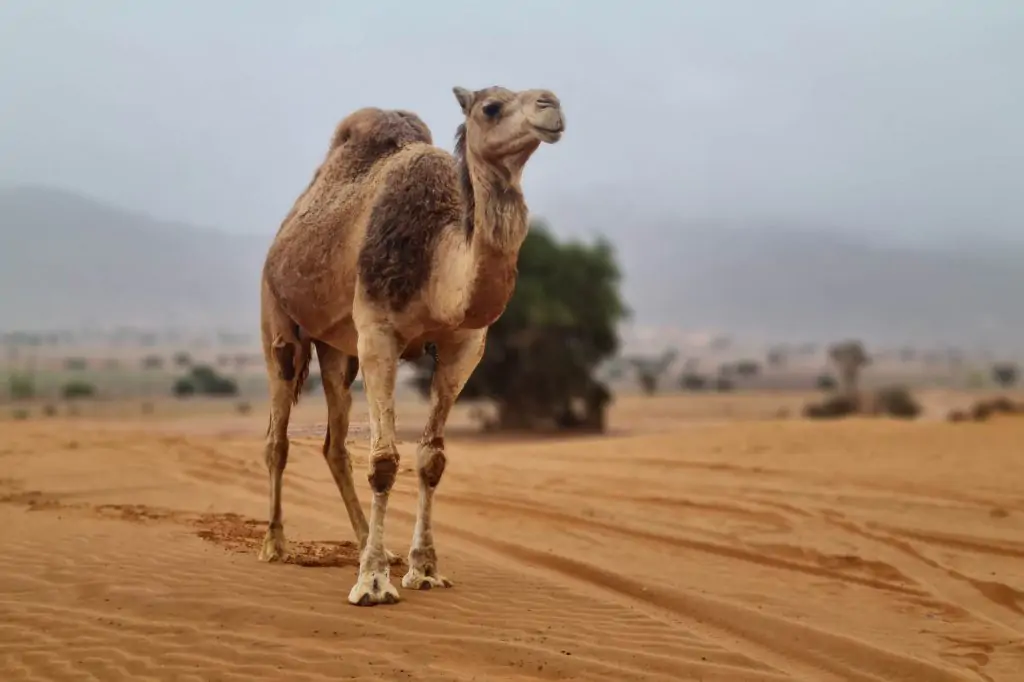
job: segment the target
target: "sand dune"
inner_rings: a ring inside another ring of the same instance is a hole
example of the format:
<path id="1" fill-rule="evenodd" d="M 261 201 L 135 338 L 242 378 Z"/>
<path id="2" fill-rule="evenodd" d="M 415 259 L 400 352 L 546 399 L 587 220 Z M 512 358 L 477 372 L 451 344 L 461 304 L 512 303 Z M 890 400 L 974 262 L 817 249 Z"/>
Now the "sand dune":
<path id="1" fill-rule="evenodd" d="M 255 560 L 266 514 L 266 476 L 262 461 L 262 416 L 116 422 L 75 420 L 0 423 L 0 488 L 3 560 L 0 564 L 0 680 L 608 680 L 828 680 L 929 682 L 1022 679 L 1024 657 L 1024 419 L 965 425 L 861 421 L 827 424 L 792 421 L 693 422 L 684 418 L 682 400 L 625 400 L 616 413 L 619 436 L 575 440 L 505 441 L 454 435 L 449 439 L 449 466 L 436 501 L 436 534 L 443 571 L 457 583 L 452 590 L 403 591 L 400 605 L 361 610 L 345 602 L 358 559 L 343 506 L 320 454 L 322 409 L 311 405 L 297 412 L 285 492 L 285 524 L 294 557 L 289 564 L 267 565 Z M 415 509 L 415 476 L 406 467 L 395 489 L 387 531 L 390 548 L 407 552 Z M 357 423 L 351 440 L 364 490 L 365 427 Z M 413 432 L 419 418 L 401 411 L 402 424 Z M 406 441 L 404 466 L 412 462 L 413 445 Z"/>

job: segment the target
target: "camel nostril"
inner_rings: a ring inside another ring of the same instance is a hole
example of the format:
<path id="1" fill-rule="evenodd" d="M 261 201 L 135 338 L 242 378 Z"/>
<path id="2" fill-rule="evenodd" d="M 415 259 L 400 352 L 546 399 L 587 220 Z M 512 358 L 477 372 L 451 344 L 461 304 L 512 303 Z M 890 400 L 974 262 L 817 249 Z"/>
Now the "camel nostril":
<path id="1" fill-rule="evenodd" d="M 536 102 L 536 106 L 541 109 L 554 108 L 558 107 L 559 104 L 558 101 L 550 97 L 544 96 L 538 98 Z"/>

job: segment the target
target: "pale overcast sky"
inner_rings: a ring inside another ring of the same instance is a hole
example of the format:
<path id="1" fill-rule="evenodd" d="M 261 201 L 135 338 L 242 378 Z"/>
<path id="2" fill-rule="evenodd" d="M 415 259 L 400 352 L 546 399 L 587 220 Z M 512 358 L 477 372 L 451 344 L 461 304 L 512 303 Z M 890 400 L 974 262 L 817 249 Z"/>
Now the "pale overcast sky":
<path id="1" fill-rule="evenodd" d="M 622 211 L 687 220 L 780 221 L 918 240 L 962 230 L 1007 237 L 1024 232 L 1024 0 L 777 0 L 629 1 L 515 0 L 511 2 L 294 0 L 4 0 L 0 5 L 0 184 L 40 183 L 68 188 L 162 217 L 236 231 L 272 233 L 320 161 L 336 120 L 363 105 L 417 110 L 432 129 L 437 143 L 447 147 L 461 116 L 450 87 L 547 87 L 560 94 L 569 126 L 562 143 L 541 149 L 527 168 L 525 186 L 532 211 L 557 217 L 566 233 L 587 231 L 573 222 L 574 207 L 617 206 Z M 603 228 L 615 241 L 628 238 L 629 224 Z"/>

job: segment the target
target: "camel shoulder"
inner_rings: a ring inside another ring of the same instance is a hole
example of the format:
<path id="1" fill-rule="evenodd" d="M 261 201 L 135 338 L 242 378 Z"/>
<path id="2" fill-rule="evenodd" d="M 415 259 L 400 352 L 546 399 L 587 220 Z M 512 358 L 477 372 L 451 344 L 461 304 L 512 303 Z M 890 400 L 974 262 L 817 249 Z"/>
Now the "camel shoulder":
<path id="1" fill-rule="evenodd" d="M 456 161 L 450 153 L 428 144 L 415 144 L 410 146 L 389 160 L 383 173 L 367 220 L 365 236 L 359 256 L 358 267 L 361 282 L 371 300 L 387 304 L 393 310 L 400 311 L 427 285 L 432 269 L 433 253 L 444 230 L 461 224 L 462 208 L 458 190 Z"/>

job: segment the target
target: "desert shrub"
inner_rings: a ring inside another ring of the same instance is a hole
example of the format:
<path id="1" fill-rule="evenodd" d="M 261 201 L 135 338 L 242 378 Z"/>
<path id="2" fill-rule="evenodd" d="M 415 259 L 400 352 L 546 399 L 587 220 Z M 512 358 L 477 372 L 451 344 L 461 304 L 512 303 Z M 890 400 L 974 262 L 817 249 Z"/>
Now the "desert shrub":
<path id="1" fill-rule="evenodd" d="M 992 414 L 992 409 L 987 401 L 979 401 L 972 406 L 970 413 L 971 418 L 975 421 L 986 421 Z"/>
<path id="2" fill-rule="evenodd" d="M 761 367 L 757 361 L 749 359 L 744 359 L 735 363 L 733 370 L 736 376 L 747 378 L 756 377 L 759 373 L 760 375 Z"/>
<path id="3" fill-rule="evenodd" d="M 236 396 L 239 390 L 235 381 L 219 374 L 211 367 L 207 365 L 197 365 L 192 368 L 188 377 L 195 387 L 197 394 L 212 396 Z"/>
<path id="4" fill-rule="evenodd" d="M 1024 411 L 1024 404 L 1018 404 L 1003 395 L 989 400 L 980 400 L 975 402 L 965 414 L 976 421 L 986 421 L 989 417 L 999 414 L 1016 414 Z"/>
<path id="5" fill-rule="evenodd" d="M 86 359 L 82 357 L 69 357 L 64 359 L 64 368 L 68 371 L 83 371 L 87 369 L 88 364 Z"/>
<path id="6" fill-rule="evenodd" d="M 161 369 L 164 365 L 164 360 L 159 356 L 151 355 L 143 358 L 141 364 L 143 370 L 154 370 Z"/>
<path id="7" fill-rule="evenodd" d="M 916 418 L 921 412 L 921 407 L 906 387 L 900 386 L 891 386 L 878 389 L 874 396 L 874 405 L 876 413 L 878 413 L 900 418 L 911 419 Z"/>
<path id="8" fill-rule="evenodd" d="M 188 377 L 181 377 L 175 381 L 172 390 L 173 395 L 178 398 L 185 398 L 195 395 L 197 391 L 196 387 L 192 380 Z"/>
<path id="9" fill-rule="evenodd" d="M 17 408 L 11 411 L 11 415 L 12 419 L 19 421 L 27 420 L 29 416 L 29 410 L 22 408 Z"/>
<path id="10" fill-rule="evenodd" d="M 180 378 L 175 382 L 173 390 L 175 397 L 186 397 L 192 395 L 201 395 L 223 397 L 238 395 L 237 383 L 233 380 L 218 374 L 210 365 L 197 365 L 192 367 L 188 375 Z"/>
<path id="11" fill-rule="evenodd" d="M 1019 406 L 1006 396 L 999 396 L 989 401 L 989 405 L 994 413 L 1009 414 L 1014 414 L 1021 410 Z"/>
<path id="12" fill-rule="evenodd" d="M 34 379 L 30 374 L 13 374 L 8 377 L 9 392 L 12 400 L 18 401 L 29 400 L 33 399 L 36 394 L 36 387 Z"/>
<path id="13" fill-rule="evenodd" d="M 680 380 L 680 385 L 684 390 L 693 391 L 700 391 L 706 389 L 708 382 L 705 376 L 694 373 L 688 372 L 681 375 Z"/>
<path id="14" fill-rule="evenodd" d="M 823 373 L 816 378 L 816 386 L 819 390 L 826 391 L 832 391 L 836 389 L 838 385 L 837 380 L 831 374 Z"/>
<path id="15" fill-rule="evenodd" d="M 246 401 L 241 401 L 236 406 L 236 411 L 242 415 L 246 415 L 250 413 L 252 409 L 252 404 Z"/>
<path id="16" fill-rule="evenodd" d="M 188 352 L 177 352 L 172 356 L 172 361 L 175 366 L 181 368 L 186 368 L 192 366 L 192 358 Z"/>
<path id="17" fill-rule="evenodd" d="M 727 392 L 735 390 L 735 382 L 727 376 L 720 376 L 716 378 L 714 387 L 717 392 Z"/>
<path id="18" fill-rule="evenodd" d="M 1001 362 L 993 365 L 991 369 L 992 380 L 1002 387 L 1007 388 L 1014 385 L 1019 380 L 1019 368 L 1016 364 L 1007 362 Z"/>
<path id="19" fill-rule="evenodd" d="M 953 409 L 947 416 L 947 421 L 954 422 L 963 422 L 968 420 L 969 416 L 966 411 L 958 409 Z"/>
<path id="20" fill-rule="evenodd" d="M 43 406 L 43 415 L 47 417 L 53 417 L 58 414 L 58 410 L 56 405 L 49 403 Z"/>
<path id="21" fill-rule="evenodd" d="M 69 400 L 92 398 L 96 396 L 97 392 L 96 386 L 90 382 L 82 380 L 74 380 L 68 382 L 62 387 L 61 392 L 64 399 Z"/>
<path id="22" fill-rule="evenodd" d="M 806 404 L 803 410 L 803 414 L 806 418 L 819 419 L 840 418 L 854 414 L 859 411 L 859 400 L 846 394 L 837 394 L 828 397 L 820 402 Z"/>

